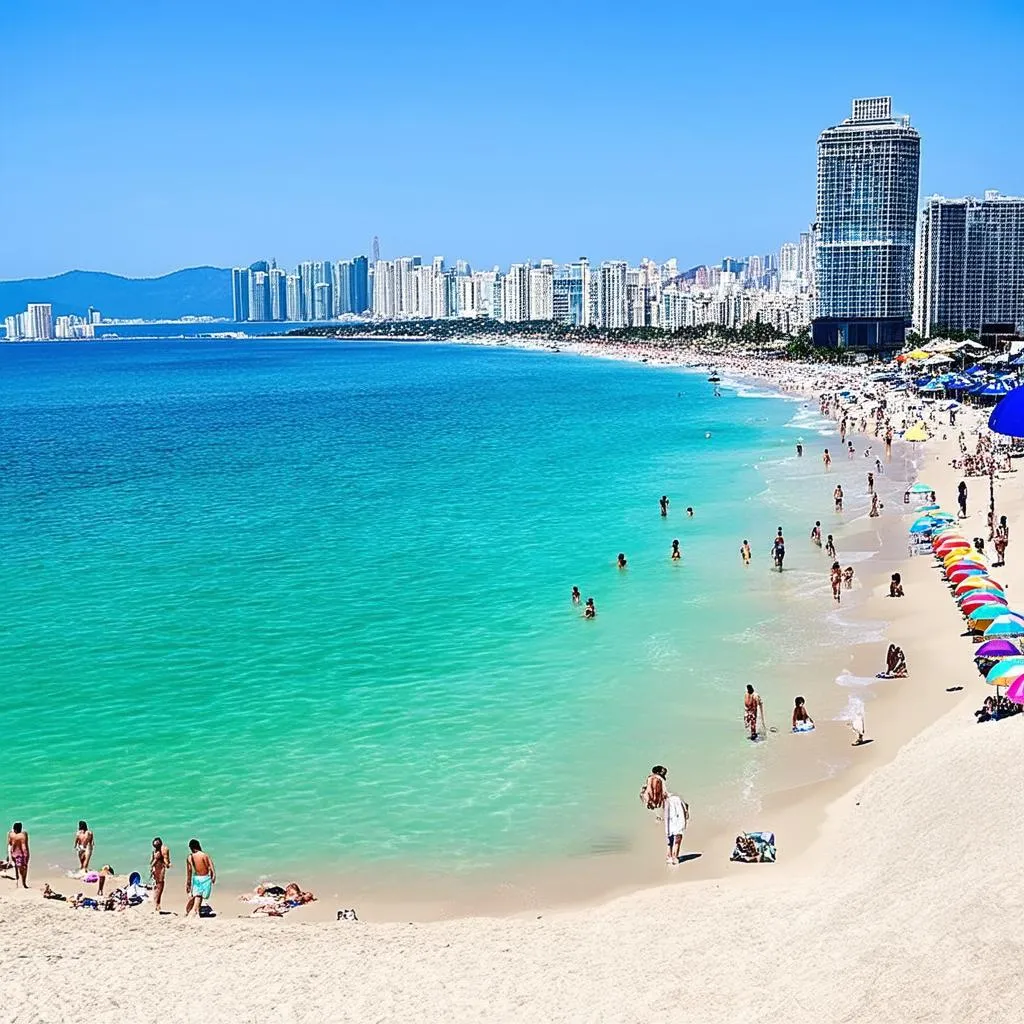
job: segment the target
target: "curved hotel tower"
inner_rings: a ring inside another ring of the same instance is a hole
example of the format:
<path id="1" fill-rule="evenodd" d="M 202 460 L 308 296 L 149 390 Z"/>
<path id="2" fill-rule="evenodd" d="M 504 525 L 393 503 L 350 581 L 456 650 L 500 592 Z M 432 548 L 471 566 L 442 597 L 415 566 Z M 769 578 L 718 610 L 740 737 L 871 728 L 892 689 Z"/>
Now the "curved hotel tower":
<path id="1" fill-rule="evenodd" d="M 818 140 L 817 178 L 816 315 L 813 325 L 814 345 L 865 350 L 893 350 L 901 347 L 912 317 L 914 261 L 919 182 L 920 137 L 906 116 L 892 117 L 890 96 L 853 100 L 852 117 L 822 132 Z"/>

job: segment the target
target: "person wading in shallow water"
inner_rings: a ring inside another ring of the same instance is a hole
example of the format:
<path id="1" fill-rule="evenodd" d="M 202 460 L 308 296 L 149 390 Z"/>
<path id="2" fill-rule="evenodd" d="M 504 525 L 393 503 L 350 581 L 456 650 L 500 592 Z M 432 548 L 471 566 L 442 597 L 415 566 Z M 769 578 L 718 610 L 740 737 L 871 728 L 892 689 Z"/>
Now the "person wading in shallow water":
<path id="1" fill-rule="evenodd" d="M 763 727 L 763 704 L 762 699 L 751 684 L 747 684 L 744 700 L 744 722 L 751 740 L 756 740 L 758 735 L 758 718 L 760 714 L 762 727 Z"/>

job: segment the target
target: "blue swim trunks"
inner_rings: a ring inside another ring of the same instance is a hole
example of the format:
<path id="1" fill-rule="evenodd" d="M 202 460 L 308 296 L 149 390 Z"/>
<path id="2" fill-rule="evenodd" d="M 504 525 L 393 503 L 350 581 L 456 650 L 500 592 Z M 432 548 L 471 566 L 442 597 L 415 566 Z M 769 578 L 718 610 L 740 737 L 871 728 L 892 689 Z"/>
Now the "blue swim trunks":
<path id="1" fill-rule="evenodd" d="M 208 899 L 211 897 L 212 887 L 212 880 L 210 875 L 192 875 L 191 891 L 192 895 Z"/>

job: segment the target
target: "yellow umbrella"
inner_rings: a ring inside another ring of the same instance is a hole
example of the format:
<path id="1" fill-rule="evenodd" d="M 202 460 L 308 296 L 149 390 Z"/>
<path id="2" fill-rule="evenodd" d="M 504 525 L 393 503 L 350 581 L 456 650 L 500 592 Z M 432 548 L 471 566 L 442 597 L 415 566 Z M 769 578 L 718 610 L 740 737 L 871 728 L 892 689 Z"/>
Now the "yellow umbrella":
<path id="1" fill-rule="evenodd" d="M 965 552 L 959 549 L 945 554 L 942 559 L 945 566 L 948 566 L 957 562 L 965 561 L 977 564 L 983 567 L 987 566 L 986 560 L 981 556 L 975 552 L 969 550 Z"/>
<path id="2" fill-rule="evenodd" d="M 904 440 L 912 442 L 921 442 L 929 440 L 929 435 L 924 421 L 919 421 L 915 425 L 906 431 L 903 436 Z"/>
<path id="3" fill-rule="evenodd" d="M 921 360 L 928 359 L 933 354 L 925 350 L 919 348 L 914 350 L 906 355 L 906 359 Z"/>

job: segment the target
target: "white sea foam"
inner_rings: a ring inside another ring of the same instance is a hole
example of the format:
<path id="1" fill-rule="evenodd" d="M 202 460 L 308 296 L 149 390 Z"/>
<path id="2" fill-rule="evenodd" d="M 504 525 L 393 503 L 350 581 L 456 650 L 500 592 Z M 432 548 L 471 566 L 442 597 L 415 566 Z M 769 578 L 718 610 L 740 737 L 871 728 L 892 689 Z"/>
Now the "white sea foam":
<path id="1" fill-rule="evenodd" d="M 844 669 L 836 676 L 835 681 L 837 685 L 845 688 L 858 689 L 862 689 L 870 687 L 879 682 L 878 678 L 873 676 L 869 677 L 857 676 Z M 851 696 L 850 701 L 861 699 L 855 698 Z M 839 720 L 846 720 L 841 718 Z"/>

